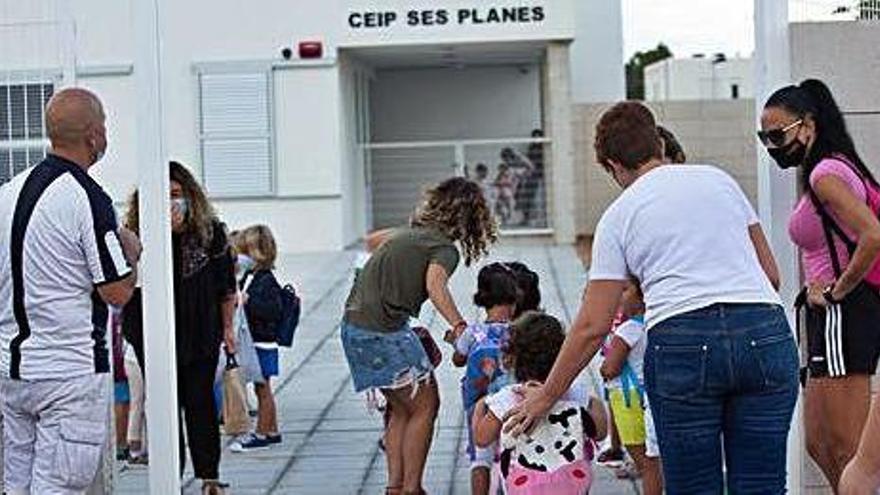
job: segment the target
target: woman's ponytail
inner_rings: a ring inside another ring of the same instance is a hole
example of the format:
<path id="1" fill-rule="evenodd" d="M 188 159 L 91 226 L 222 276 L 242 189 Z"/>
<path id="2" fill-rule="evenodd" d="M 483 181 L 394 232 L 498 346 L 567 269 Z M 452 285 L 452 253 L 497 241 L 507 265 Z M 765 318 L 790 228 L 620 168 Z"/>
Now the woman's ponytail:
<path id="1" fill-rule="evenodd" d="M 806 79 L 798 87 L 809 99 L 811 103 L 811 112 L 816 125 L 817 139 L 811 151 L 810 161 L 815 165 L 821 160 L 835 154 L 843 155 L 857 168 L 861 176 L 877 187 L 878 183 L 857 152 L 853 141 L 848 131 L 845 119 L 828 86 L 823 82 L 817 79 Z"/>

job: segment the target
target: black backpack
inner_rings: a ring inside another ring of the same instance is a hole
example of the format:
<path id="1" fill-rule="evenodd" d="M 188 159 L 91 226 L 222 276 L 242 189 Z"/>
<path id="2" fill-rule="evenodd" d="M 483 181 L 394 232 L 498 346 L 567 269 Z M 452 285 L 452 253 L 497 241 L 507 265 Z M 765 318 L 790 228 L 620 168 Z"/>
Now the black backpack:
<path id="1" fill-rule="evenodd" d="M 281 291 L 282 315 L 280 320 L 276 329 L 276 341 L 279 346 L 287 347 L 291 347 L 293 342 L 294 336 L 300 320 L 301 310 L 301 300 L 292 285 L 288 284 L 283 287 Z"/>

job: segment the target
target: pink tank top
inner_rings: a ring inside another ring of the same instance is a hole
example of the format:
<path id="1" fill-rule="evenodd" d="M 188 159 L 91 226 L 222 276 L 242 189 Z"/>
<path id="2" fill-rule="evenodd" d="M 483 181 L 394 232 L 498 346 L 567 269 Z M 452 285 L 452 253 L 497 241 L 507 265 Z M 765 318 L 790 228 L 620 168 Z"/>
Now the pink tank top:
<path id="1" fill-rule="evenodd" d="M 789 220 L 789 233 L 792 240 L 801 250 L 801 257 L 807 282 L 830 283 L 836 279 L 821 219 L 809 195 L 804 193 Z M 854 195 L 862 202 L 867 202 L 867 191 L 862 180 L 847 162 L 835 158 L 828 158 L 821 161 L 810 175 L 810 183 L 813 187 L 822 177 L 835 176 L 847 184 Z M 849 256 L 845 242 L 834 236 L 836 248 L 841 268 L 845 269 L 849 261 Z M 825 208 L 836 222 L 848 235 L 851 240 L 857 240 L 856 234 L 843 223 L 826 205 Z"/>

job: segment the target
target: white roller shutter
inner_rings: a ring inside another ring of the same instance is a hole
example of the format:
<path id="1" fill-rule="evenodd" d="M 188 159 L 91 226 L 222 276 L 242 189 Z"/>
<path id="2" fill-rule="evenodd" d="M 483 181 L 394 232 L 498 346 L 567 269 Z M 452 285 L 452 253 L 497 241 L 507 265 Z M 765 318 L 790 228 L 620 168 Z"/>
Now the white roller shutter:
<path id="1" fill-rule="evenodd" d="M 273 194 L 273 162 L 271 144 L 272 123 L 270 107 L 271 103 L 269 73 L 265 71 L 240 73 L 203 73 L 199 75 L 201 119 L 201 147 L 205 187 L 210 195 L 216 197 L 252 197 L 267 196 Z"/>

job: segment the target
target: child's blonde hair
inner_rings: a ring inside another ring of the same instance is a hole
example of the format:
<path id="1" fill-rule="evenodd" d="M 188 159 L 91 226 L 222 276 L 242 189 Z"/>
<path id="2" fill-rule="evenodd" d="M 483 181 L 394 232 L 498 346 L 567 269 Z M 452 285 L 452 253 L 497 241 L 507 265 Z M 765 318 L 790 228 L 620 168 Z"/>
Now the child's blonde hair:
<path id="1" fill-rule="evenodd" d="M 255 268 L 259 270 L 274 270 L 277 257 L 277 248 L 275 240 L 271 230 L 267 225 L 254 225 L 242 230 L 235 240 L 234 246 L 236 250 L 251 257 L 255 263 Z"/>
<path id="2" fill-rule="evenodd" d="M 228 238 L 229 242 L 234 254 L 243 254 L 245 250 L 242 233 L 240 230 L 234 230 L 229 233 Z"/>

